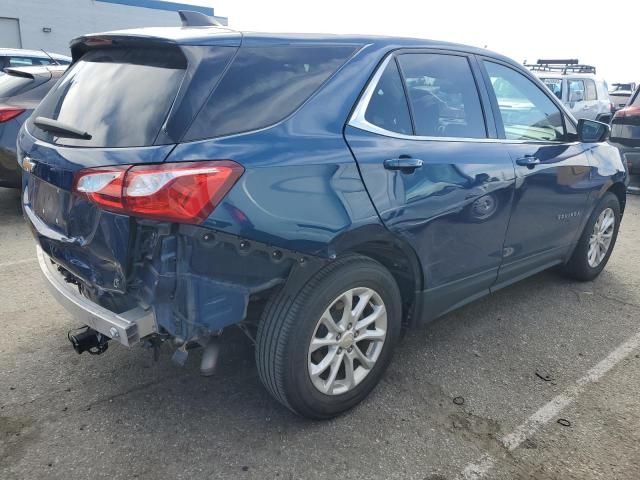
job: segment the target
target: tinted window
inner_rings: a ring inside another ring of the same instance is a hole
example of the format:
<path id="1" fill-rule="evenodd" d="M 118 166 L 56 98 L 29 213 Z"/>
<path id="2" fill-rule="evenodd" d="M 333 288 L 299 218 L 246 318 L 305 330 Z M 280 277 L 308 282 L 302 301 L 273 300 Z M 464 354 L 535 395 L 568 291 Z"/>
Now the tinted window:
<path id="1" fill-rule="evenodd" d="M 405 54 L 398 57 L 399 62 L 406 86 L 412 110 L 416 135 L 435 137 L 451 137 L 486 138 L 486 131 L 479 97 L 474 79 L 467 58 L 462 56 L 431 54 Z"/>
<path id="2" fill-rule="evenodd" d="M 585 98 L 585 88 L 583 80 L 568 80 L 569 101 L 574 102 L 583 101 Z"/>
<path id="3" fill-rule="evenodd" d="M 48 65 L 53 64 L 51 60 L 47 58 L 27 57 L 9 57 L 9 66 L 12 67 L 30 66 L 34 65 L 38 66 L 39 65 Z"/>
<path id="4" fill-rule="evenodd" d="M 584 82 L 586 87 L 585 96 L 585 100 L 597 100 L 596 86 L 593 80 L 587 79 L 585 79 Z"/>
<path id="5" fill-rule="evenodd" d="M 640 87 L 635 93 L 633 97 L 631 102 L 628 104 L 635 106 L 640 106 Z"/>
<path id="6" fill-rule="evenodd" d="M 186 67 L 186 61 L 178 48 L 164 47 L 160 48 L 109 48 L 90 51 L 74 64 L 56 87 L 46 96 L 34 113 L 33 118 L 40 116 L 51 118 L 87 132 L 92 136 L 91 140 L 56 137 L 31 125 L 32 130 L 38 138 L 59 144 L 98 147 L 124 147 L 152 145 L 175 98 Z"/>
<path id="7" fill-rule="evenodd" d="M 565 137 L 564 125 L 561 111 L 539 87 L 528 78 L 512 69 L 492 62 L 484 62 L 494 90 L 505 131 L 506 138 L 514 140 L 557 141 L 562 141 Z"/>
<path id="8" fill-rule="evenodd" d="M 354 46 L 276 46 L 272 47 L 242 47 L 238 54 L 185 137 L 188 140 L 216 137 L 262 128 L 278 122 L 293 112 L 326 80 L 342 65 L 355 50 Z"/>
<path id="9" fill-rule="evenodd" d="M 388 63 L 376 86 L 375 90 L 369 101 L 365 114 L 365 119 L 370 123 L 386 130 L 403 134 L 410 135 L 413 133 L 409 111 L 404 91 L 396 62 L 392 59 Z"/>
<path id="10" fill-rule="evenodd" d="M 541 78 L 542 82 L 555 94 L 558 99 L 562 99 L 562 79 L 552 78 Z"/>

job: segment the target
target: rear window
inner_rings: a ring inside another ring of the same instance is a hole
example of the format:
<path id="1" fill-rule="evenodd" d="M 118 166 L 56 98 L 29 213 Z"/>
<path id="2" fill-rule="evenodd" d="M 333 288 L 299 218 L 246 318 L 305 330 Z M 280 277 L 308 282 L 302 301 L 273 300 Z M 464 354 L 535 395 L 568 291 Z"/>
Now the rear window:
<path id="1" fill-rule="evenodd" d="M 271 125 L 283 119 L 294 111 L 355 52 L 355 46 L 275 46 L 273 47 L 245 47 L 241 49 L 226 73 L 187 133 L 185 137 L 187 141 L 221 136 L 258 129 Z"/>
<path id="2" fill-rule="evenodd" d="M 30 57 L 9 57 L 8 65 L 11 67 L 37 66 L 45 65 L 49 65 L 54 62 L 48 58 Z"/>
<path id="3" fill-rule="evenodd" d="M 87 132 L 93 137 L 89 140 L 57 137 L 30 124 L 31 128 L 37 138 L 53 143 L 64 145 L 94 147 L 128 147 L 153 145 L 155 140 L 176 96 L 186 68 L 186 60 L 178 47 L 163 46 L 162 48 L 151 47 L 139 48 L 107 48 L 90 51 L 81 58 L 46 97 L 35 111 L 32 118 L 40 116 L 54 119 Z"/>
<path id="4" fill-rule="evenodd" d="M 35 85 L 33 78 L 6 73 L 7 74 L 0 74 L 0 98 L 11 97 L 26 92 Z"/>

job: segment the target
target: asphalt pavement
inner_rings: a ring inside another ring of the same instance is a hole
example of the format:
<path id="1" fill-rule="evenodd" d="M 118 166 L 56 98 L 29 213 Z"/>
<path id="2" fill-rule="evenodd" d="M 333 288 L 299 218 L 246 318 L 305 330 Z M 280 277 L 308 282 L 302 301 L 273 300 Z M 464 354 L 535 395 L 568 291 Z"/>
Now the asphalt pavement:
<path id="1" fill-rule="evenodd" d="M 315 423 L 297 417 L 271 399 L 259 382 L 250 341 L 239 331 L 226 332 L 220 365 L 214 377 L 200 377 L 197 352 L 189 357 L 186 367 L 176 367 L 167 348 L 156 363 L 150 351 L 112 345 L 103 356 L 76 355 L 65 336 L 77 324 L 48 294 L 36 262 L 34 242 L 21 216 L 18 192 L 0 188 L 0 479 L 227 479 L 501 479 L 639 479 L 640 468 L 640 197 L 630 196 L 617 244 L 607 268 L 595 282 L 571 282 L 553 271 L 543 272 L 407 334 L 382 382 L 363 404 L 335 420 Z"/>

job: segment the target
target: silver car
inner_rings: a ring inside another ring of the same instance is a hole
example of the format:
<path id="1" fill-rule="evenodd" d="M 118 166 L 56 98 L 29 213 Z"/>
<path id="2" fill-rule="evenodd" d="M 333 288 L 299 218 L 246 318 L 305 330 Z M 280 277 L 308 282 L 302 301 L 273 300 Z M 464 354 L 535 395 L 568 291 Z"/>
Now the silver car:
<path id="1" fill-rule="evenodd" d="M 594 74 L 564 74 L 552 72 L 534 72 L 543 82 L 569 109 L 576 119 L 584 119 L 604 121 L 608 123 L 611 117 L 612 109 L 612 104 L 605 81 Z"/>
<path id="2" fill-rule="evenodd" d="M 58 64 L 61 65 L 69 65 L 72 61 L 71 57 L 54 53 L 47 52 L 43 50 L 11 49 L 13 48 L 0 48 L 0 74 L 5 68 L 16 67 L 45 66 Z"/>
<path id="3" fill-rule="evenodd" d="M 589 65 L 581 65 L 577 59 L 570 59 L 566 60 L 540 60 L 535 64 L 525 64 L 563 103 L 571 112 L 576 119 L 596 120 L 609 123 L 613 112 L 613 105 L 610 98 L 606 81 L 596 76 L 596 68 Z"/>

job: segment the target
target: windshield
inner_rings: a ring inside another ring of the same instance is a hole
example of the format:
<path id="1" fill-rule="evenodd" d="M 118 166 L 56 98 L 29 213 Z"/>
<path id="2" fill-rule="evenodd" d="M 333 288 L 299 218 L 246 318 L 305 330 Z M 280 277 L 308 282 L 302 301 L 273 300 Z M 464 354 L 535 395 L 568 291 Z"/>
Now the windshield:
<path id="1" fill-rule="evenodd" d="M 555 94 L 558 99 L 562 99 L 562 79 L 552 78 L 541 78 L 542 82 Z"/>
<path id="2" fill-rule="evenodd" d="M 36 137 L 49 142 L 64 145 L 95 147 L 128 147 L 153 145 L 162 125 L 175 98 L 186 68 L 186 62 L 179 48 L 136 47 L 132 48 L 107 48 L 90 51 L 78 61 L 44 99 L 34 113 L 33 118 L 44 117 L 58 121 L 90 134 L 92 139 L 65 138 L 57 137 L 30 124 Z"/>
<path id="3" fill-rule="evenodd" d="M 613 84 L 611 92 L 624 91 L 632 91 L 633 89 L 633 85 L 628 83 L 615 83 L 617 84 Z"/>

